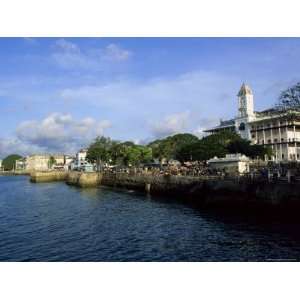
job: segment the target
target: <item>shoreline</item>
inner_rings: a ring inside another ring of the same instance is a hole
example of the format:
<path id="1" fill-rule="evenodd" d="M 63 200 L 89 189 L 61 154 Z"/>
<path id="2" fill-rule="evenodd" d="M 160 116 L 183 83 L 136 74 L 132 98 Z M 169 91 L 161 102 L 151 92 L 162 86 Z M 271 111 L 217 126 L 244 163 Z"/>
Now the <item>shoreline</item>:
<path id="1" fill-rule="evenodd" d="M 186 176 L 164 175 L 155 176 L 148 174 L 107 173 L 67 171 L 51 171 L 49 172 L 31 172 L 30 177 L 31 182 L 36 183 L 60 181 L 64 181 L 66 184 L 84 188 L 104 186 L 142 192 L 146 194 L 168 196 L 185 199 L 183 201 L 202 207 L 214 207 L 244 209 L 253 209 L 274 208 L 283 210 L 300 207 L 300 183 L 269 182 L 256 180 L 251 180 L 248 178 L 236 178 L 224 179 L 212 177 L 192 177 Z"/>

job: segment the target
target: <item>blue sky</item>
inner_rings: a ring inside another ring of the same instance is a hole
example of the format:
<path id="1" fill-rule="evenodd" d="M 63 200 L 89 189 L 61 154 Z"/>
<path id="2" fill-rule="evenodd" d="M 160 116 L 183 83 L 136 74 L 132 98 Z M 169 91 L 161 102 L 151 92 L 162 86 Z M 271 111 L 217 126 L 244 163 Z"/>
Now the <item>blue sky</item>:
<path id="1" fill-rule="evenodd" d="M 254 91 L 255 110 L 268 108 L 276 103 L 280 91 L 300 80 L 300 38 L 33 38 L 0 38 L 0 93 L 1 113 L 0 158 L 9 153 L 29 154 L 35 152 L 60 152 L 73 153 L 78 148 L 86 145 L 97 135 L 104 134 L 116 139 L 143 142 L 179 132 L 191 132 L 201 136 L 203 128 L 215 125 L 220 118 L 232 118 L 237 112 L 237 102 L 236 95 L 240 86 L 244 82 L 248 83 Z"/>

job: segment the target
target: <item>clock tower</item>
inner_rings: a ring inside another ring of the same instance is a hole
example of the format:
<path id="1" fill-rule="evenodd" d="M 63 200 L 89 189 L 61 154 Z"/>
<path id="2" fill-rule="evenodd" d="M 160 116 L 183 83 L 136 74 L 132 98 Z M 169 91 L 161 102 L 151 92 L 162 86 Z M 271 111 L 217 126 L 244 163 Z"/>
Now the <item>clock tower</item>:
<path id="1" fill-rule="evenodd" d="M 253 117 L 254 113 L 253 95 L 252 91 L 249 86 L 244 83 L 243 83 L 237 96 L 238 96 L 238 108 L 239 112 L 238 117 L 241 118 Z"/>
<path id="2" fill-rule="evenodd" d="M 235 120 L 235 124 L 237 132 L 239 133 L 242 138 L 246 139 L 251 140 L 251 134 L 250 129 L 249 122 L 254 120 L 255 118 L 254 107 L 253 95 L 252 91 L 250 87 L 244 83 L 243 83 L 239 91 L 237 96 L 238 98 L 238 116 Z"/>

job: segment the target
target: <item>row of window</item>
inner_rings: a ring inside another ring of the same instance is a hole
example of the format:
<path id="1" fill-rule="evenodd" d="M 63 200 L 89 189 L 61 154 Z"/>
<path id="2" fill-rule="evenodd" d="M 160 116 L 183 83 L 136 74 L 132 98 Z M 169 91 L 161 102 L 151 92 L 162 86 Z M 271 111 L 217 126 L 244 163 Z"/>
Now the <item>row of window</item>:
<path id="1" fill-rule="evenodd" d="M 260 129 L 268 128 L 272 126 L 276 126 L 277 128 L 278 124 L 279 123 L 274 122 L 273 123 L 269 123 L 264 125 L 251 126 L 252 131 L 253 130 Z M 285 124 L 283 125 L 293 125 L 293 123 L 286 123 L 286 121 L 280 121 L 279 124 L 281 125 Z"/>
<path id="2" fill-rule="evenodd" d="M 300 156 L 299 154 L 295 155 L 296 154 L 290 154 L 290 158 L 291 160 L 295 160 L 297 156 L 297 160 L 298 158 L 299 160 Z M 281 156 L 283 160 L 285 157 L 285 155 L 283 154 Z"/>
<path id="3" fill-rule="evenodd" d="M 297 138 L 290 138 L 286 141 L 290 142 L 294 142 L 298 140 Z M 275 143 L 279 142 L 279 139 L 275 138 L 274 137 L 273 143 Z M 271 139 L 269 139 L 268 138 L 267 143 L 270 143 L 268 144 L 272 143 Z M 284 138 L 281 138 L 281 142 L 284 142 L 285 141 Z M 258 138 L 257 143 L 260 144 L 260 140 Z M 264 140 L 263 141 L 262 139 L 261 144 L 264 144 Z M 255 135 L 252 135 L 253 140 L 255 137 Z"/>

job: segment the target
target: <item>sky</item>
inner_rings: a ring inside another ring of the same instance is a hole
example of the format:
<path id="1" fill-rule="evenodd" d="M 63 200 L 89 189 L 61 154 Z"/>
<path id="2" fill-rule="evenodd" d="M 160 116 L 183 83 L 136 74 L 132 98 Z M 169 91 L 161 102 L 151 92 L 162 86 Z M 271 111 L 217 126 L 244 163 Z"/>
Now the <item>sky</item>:
<path id="1" fill-rule="evenodd" d="M 280 92 L 300 80 L 300 38 L 294 38 L 0 38 L 0 133 L 0 159 L 11 153 L 25 155 L 36 153 L 75 153 L 79 148 L 86 147 L 96 136 L 103 135 L 122 141 L 129 140 L 139 143 L 144 143 L 176 133 L 188 132 L 202 137 L 204 129 L 218 124 L 219 120 L 231 118 L 237 115 L 237 93 L 242 83 L 247 83 L 253 89 L 255 110 L 266 109 L 276 104 Z"/>

